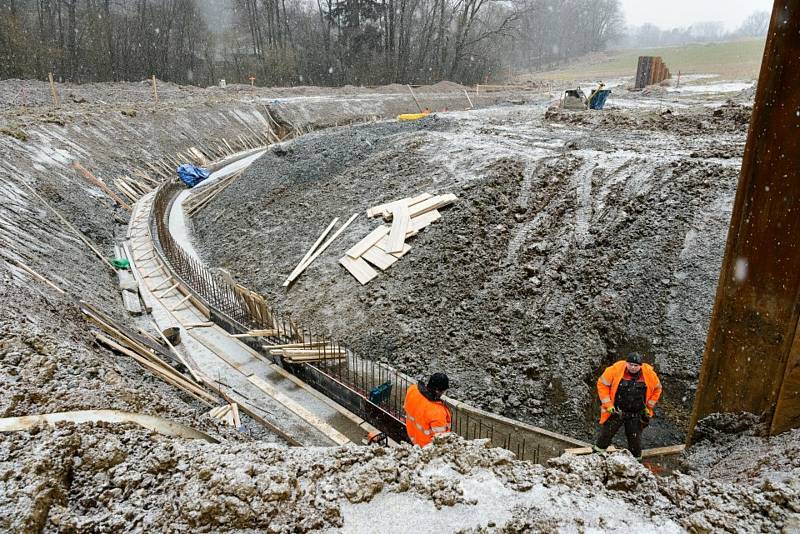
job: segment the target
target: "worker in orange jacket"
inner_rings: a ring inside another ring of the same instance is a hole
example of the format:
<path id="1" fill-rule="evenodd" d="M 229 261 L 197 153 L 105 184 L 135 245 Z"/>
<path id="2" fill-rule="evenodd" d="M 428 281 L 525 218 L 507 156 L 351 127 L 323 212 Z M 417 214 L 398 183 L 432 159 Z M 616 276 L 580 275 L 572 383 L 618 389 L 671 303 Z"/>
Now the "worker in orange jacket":
<path id="1" fill-rule="evenodd" d="M 654 408 L 662 392 L 662 386 L 652 366 L 642 363 L 642 356 L 636 352 L 628 354 L 626 360 L 621 360 L 608 367 L 597 381 L 597 389 L 601 404 L 600 424 L 602 424 L 597 442 L 594 448 L 595 452 L 604 452 L 620 428 L 624 425 L 629 450 L 637 459 L 641 459 L 641 434 L 654 414 Z"/>
<path id="2" fill-rule="evenodd" d="M 449 380 L 447 375 L 443 373 L 433 373 L 424 385 L 421 380 L 417 385 L 410 386 L 407 391 L 404 404 L 405 417 L 407 434 L 412 444 L 424 447 L 431 443 L 434 435 L 450 432 L 451 428 L 451 414 L 449 409 L 441 399 L 442 396 L 449 387 Z"/>

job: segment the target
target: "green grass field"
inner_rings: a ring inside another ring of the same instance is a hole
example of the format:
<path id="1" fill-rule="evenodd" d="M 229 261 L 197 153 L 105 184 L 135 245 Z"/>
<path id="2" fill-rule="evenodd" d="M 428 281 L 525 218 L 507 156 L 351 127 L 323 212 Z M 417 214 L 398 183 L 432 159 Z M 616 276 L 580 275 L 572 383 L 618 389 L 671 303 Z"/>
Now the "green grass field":
<path id="1" fill-rule="evenodd" d="M 675 78 L 679 71 L 683 74 L 717 74 L 721 79 L 732 80 L 748 80 L 757 78 L 759 71 L 765 44 L 764 38 L 737 41 L 676 47 L 618 50 L 588 56 L 556 70 L 517 75 L 517 79 L 540 79 L 561 80 L 600 79 L 624 76 L 635 76 L 638 56 L 661 56 Z"/>

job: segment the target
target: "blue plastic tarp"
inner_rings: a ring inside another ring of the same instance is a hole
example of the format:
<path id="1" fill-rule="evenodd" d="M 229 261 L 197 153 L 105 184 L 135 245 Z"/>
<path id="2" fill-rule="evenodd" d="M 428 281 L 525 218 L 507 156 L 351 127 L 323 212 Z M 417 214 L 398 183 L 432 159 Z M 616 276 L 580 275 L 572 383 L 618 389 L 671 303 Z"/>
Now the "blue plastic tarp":
<path id="1" fill-rule="evenodd" d="M 178 177 L 190 187 L 194 187 L 199 183 L 206 179 L 210 176 L 210 172 L 208 170 L 189 164 L 184 164 L 177 168 Z"/>
<path id="2" fill-rule="evenodd" d="M 597 110 L 602 110 L 611 91 L 612 90 L 598 90 L 593 93 L 589 105 L 590 109 Z"/>

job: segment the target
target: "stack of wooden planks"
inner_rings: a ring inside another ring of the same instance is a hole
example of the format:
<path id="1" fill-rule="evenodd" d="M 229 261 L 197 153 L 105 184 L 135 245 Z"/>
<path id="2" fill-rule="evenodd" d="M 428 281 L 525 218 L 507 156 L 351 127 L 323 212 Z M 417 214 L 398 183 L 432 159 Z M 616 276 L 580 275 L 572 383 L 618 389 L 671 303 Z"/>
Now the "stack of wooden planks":
<path id="1" fill-rule="evenodd" d="M 367 210 L 367 217 L 383 216 L 384 220 L 391 221 L 391 226 L 383 225 L 377 227 L 361 240 L 349 249 L 339 261 L 363 286 L 378 276 L 378 272 L 372 266 L 384 271 L 388 269 L 411 249 L 406 240 L 440 218 L 439 208 L 452 204 L 458 198 L 452 194 L 434 196 L 429 193 L 424 193 L 415 197 L 409 197 L 376 206 Z"/>
<path id="2" fill-rule="evenodd" d="M 316 361 L 339 360 L 346 358 L 347 354 L 344 348 L 326 343 L 316 343 L 310 344 L 296 343 L 291 344 L 276 346 L 265 345 L 264 347 L 269 350 L 271 356 L 277 356 L 289 363 L 303 363 Z"/>
<path id="3" fill-rule="evenodd" d="M 241 426 L 241 422 L 237 403 L 233 402 L 213 408 L 207 413 L 212 417 L 226 424 L 235 428 L 239 428 Z"/>

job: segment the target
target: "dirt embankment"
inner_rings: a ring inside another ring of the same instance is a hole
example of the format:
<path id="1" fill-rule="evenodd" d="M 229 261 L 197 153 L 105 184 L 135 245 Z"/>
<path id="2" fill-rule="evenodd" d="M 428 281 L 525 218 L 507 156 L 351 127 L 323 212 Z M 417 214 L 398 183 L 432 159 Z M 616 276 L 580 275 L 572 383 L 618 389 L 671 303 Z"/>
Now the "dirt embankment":
<path id="1" fill-rule="evenodd" d="M 635 110 L 619 109 L 611 113 L 544 113 L 543 107 L 497 108 L 472 114 L 439 115 L 411 125 L 390 123 L 331 130 L 305 137 L 268 153 L 194 221 L 197 238 L 210 264 L 230 269 L 240 281 L 269 295 L 281 310 L 293 312 L 303 324 L 328 330 L 364 355 L 390 363 L 415 377 L 443 369 L 454 378 L 453 396 L 494 411 L 583 438 L 592 438 L 597 410 L 593 383 L 603 367 L 629 350 L 642 350 L 661 374 L 666 388 L 658 419 L 645 436 L 649 445 L 679 442 L 691 405 L 744 143 L 747 113 L 739 104 L 715 109 L 687 104 L 667 114 L 642 98 Z M 287 293 L 279 284 L 333 217 L 345 218 L 381 202 L 425 192 L 458 194 L 458 203 L 442 212 L 442 219 L 411 240 L 412 252 L 364 288 L 337 264 L 339 256 L 379 223 L 361 216 Z"/>

